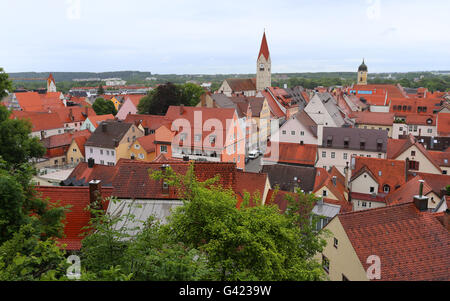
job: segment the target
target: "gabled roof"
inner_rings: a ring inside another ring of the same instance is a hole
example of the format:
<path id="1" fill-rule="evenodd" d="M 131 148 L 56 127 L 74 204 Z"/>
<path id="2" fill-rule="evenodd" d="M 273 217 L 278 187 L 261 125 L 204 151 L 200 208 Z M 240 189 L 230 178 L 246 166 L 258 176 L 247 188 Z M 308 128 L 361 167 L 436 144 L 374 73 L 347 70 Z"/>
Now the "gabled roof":
<path id="1" fill-rule="evenodd" d="M 437 129 L 439 136 L 450 136 L 450 113 L 438 113 L 437 122 Z"/>
<path id="2" fill-rule="evenodd" d="M 44 130 L 50 130 L 55 129 L 64 128 L 64 123 L 60 119 L 59 115 L 55 113 L 38 112 L 16 111 L 12 111 L 10 118 L 13 119 L 21 119 L 30 121 L 32 125 L 32 132 L 36 132 Z"/>
<path id="3" fill-rule="evenodd" d="M 266 89 L 268 90 L 261 91 L 262 95 L 266 98 L 267 101 L 272 115 L 276 117 L 277 118 L 281 118 L 286 117 L 286 113 L 284 108 L 284 110 L 279 106 L 281 106 L 277 100 L 273 98 L 273 97 L 268 91 L 270 90 Z"/>
<path id="4" fill-rule="evenodd" d="M 373 112 L 365 111 L 363 112 L 352 112 L 351 117 L 355 119 L 355 123 L 358 124 L 383 125 L 384 126 L 392 126 L 394 122 L 394 113 L 377 112 Z"/>
<path id="5" fill-rule="evenodd" d="M 53 148 L 65 146 L 69 146 L 72 142 L 73 139 L 80 137 L 89 138 L 91 134 L 89 130 L 82 130 L 84 131 L 79 131 L 71 133 L 66 133 L 58 135 L 55 135 L 42 139 L 42 143 L 45 148 L 50 149 L 48 148 Z"/>
<path id="6" fill-rule="evenodd" d="M 287 164 L 313 166 L 315 165 L 317 157 L 317 152 L 318 146 L 310 144 L 302 144 L 289 143 L 279 142 L 278 147 L 279 151 L 277 160 L 276 162 Z M 270 161 L 272 159 L 270 154 L 264 154 L 264 160 Z"/>
<path id="7" fill-rule="evenodd" d="M 95 110 L 91 109 L 93 108 L 72 106 L 73 107 L 66 107 L 58 109 L 52 110 L 52 112 L 57 113 L 62 121 L 65 123 L 82 122 L 86 120 L 89 116 L 96 116 Z"/>
<path id="8" fill-rule="evenodd" d="M 168 163 L 148 162 L 120 159 L 116 167 L 116 175 L 113 181 L 114 190 L 113 195 L 120 198 L 133 199 L 138 199 L 177 200 L 181 198 L 176 187 L 171 187 L 166 191 L 163 190 L 163 185 L 162 181 L 156 181 L 150 178 L 150 174 L 154 171 L 162 170 L 167 163 L 175 173 L 182 174 L 186 173 L 191 163 L 182 161 L 172 161 Z M 230 188 L 235 192 L 237 172 L 236 165 L 233 163 L 195 162 L 194 163 L 194 171 L 196 176 L 199 181 L 204 181 L 208 179 L 213 178 L 217 175 L 220 175 L 220 179 L 217 185 L 221 185 L 225 188 Z"/>
<path id="9" fill-rule="evenodd" d="M 73 139 L 76 144 L 78 147 L 83 157 L 85 157 L 85 144 L 87 140 L 90 136 L 91 135 L 88 135 L 84 136 L 76 137 Z"/>
<path id="10" fill-rule="evenodd" d="M 90 217 L 90 212 L 84 209 L 89 205 L 89 187 L 61 187 L 49 186 L 47 187 L 40 186 L 36 187 L 36 192 L 44 198 L 48 198 L 51 203 L 55 203 L 60 200 L 60 206 L 72 206 L 66 214 L 64 231 L 65 237 L 57 240 L 58 244 L 67 244 L 66 250 L 79 250 L 82 246 L 81 242 L 84 237 L 81 235 L 86 231 L 82 228 L 89 226 Z M 112 189 L 110 188 L 102 187 L 102 197 L 106 198 L 111 196 Z"/>
<path id="11" fill-rule="evenodd" d="M 106 115 L 98 115 L 88 116 L 88 118 L 92 125 L 96 128 L 97 128 L 99 124 L 103 121 L 110 120 L 114 120 L 114 116 L 112 114 L 108 114 Z"/>
<path id="12" fill-rule="evenodd" d="M 372 264 L 366 260 L 374 254 L 380 258 L 381 281 L 414 281 L 427 280 L 431 281 L 450 280 L 449 268 L 450 264 L 450 233 L 438 220 L 433 214 L 419 212 L 413 203 L 404 204 L 342 214 L 338 218 L 348 237 L 364 269 L 367 270 Z"/>
<path id="13" fill-rule="evenodd" d="M 383 185 L 389 185 L 391 192 L 397 187 L 403 185 L 406 181 L 406 165 L 405 161 L 383 159 L 362 157 L 355 157 L 355 168 L 352 172 L 351 182 L 367 170 L 369 173 L 379 185 L 379 192 L 383 192 Z"/>
<path id="14" fill-rule="evenodd" d="M 450 151 L 443 152 L 441 151 L 432 151 L 428 150 L 428 152 L 433 159 L 436 163 L 438 165 L 441 167 L 450 167 Z"/>
<path id="15" fill-rule="evenodd" d="M 226 79 L 227 82 L 233 92 L 236 93 L 247 91 L 256 91 L 256 78 L 247 79 L 229 78 L 231 79 Z"/>
<path id="16" fill-rule="evenodd" d="M 415 177 L 411 179 L 395 191 L 391 193 L 386 196 L 386 200 L 388 205 L 393 205 L 405 203 L 412 202 L 415 195 L 419 195 L 420 180 L 425 180 L 423 191 L 423 195 L 426 195 L 432 192 L 439 196 L 439 195 L 443 194 L 441 190 L 449 183 L 450 176 L 444 175 L 435 175 L 422 173 L 418 173 Z"/>
<path id="17" fill-rule="evenodd" d="M 410 133 L 408 139 L 388 139 L 387 158 L 390 159 L 395 159 L 397 158 L 411 147 L 416 146 L 417 148 L 429 161 L 432 164 L 439 170 L 441 170 L 439 166 L 434 159 L 421 143 L 413 136 Z"/>
<path id="18" fill-rule="evenodd" d="M 140 124 L 145 128 L 147 128 L 151 130 L 155 130 L 162 126 L 163 125 L 167 125 L 171 123 L 171 120 L 165 116 L 156 115 L 134 114 L 128 114 L 125 119 L 124 122 L 129 123 L 135 123 L 136 127 Z"/>
<path id="19" fill-rule="evenodd" d="M 282 164 L 277 164 L 273 165 L 263 165 L 262 172 L 268 174 L 271 187 L 279 186 L 281 190 L 286 191 L 294 191 L 295 188 L 298 187 L 306 192 L 312 191 L 314 187 L 314 181 L 316 174 L 316 168 L 309 166 L 298 166 Z"/>
<path id="20" fill-rule="evenodd" d="M 155 143 L 155 134 L 151 134 L 153 135 L 144 136 L 137 139 L 137 140 L 143 149 L 148 153 L 150 153 L 155 152 L 156 148 Z"/>
<path id="21" fill-rule="evenodd" d="M 96 129 L 88 140 L 85 145 L 90 146 L 104 148 L 108 148 L 112 149 L 116 147 L 116 142 L 113 140 L 116 140 L 118 144 L 133 125 L 132 123 L 128 123 L 116 121 L 104 121 L 101 126 Z M 103 126 L 105 126 L 105 131 L 103 130 Z"/>
<path id="22" fill-rule="evenodd" d="M 333 195 L 340 201 L 343 202 L 347 201 L 345 194 L 349 192 L 345 186 L 345 177 L 333 166 L 330 172 L 328 172 L 323 168 L 317 168 L 315 180 L 313 193 L 317 192 L 324 187 L 328 188 Z M 333 183 L 333 177 L 336 177 L 336 184 Z"/>
<path id="23" fill-rule="evenodd" d="M 261 44 L 260 51 L 258 57 L 258 59 L 262 55 L 264 56 L 266 60 L 269 60 L 270 54 L 267 41 L 265 32 L 264 32 Z"/>
<path id="24" fill-rule="evenodd" d="M 115 175 L 116 168 L 115 166 L 111 166 L 95 164 L 90 169 L 87 162 L 80 162 L 74 169 L 67 179 L 63 181 L 63 186 L 88 186 L 90 181 L 95 180 L 101 180 L 103 186 L 112 186 L 112 181 Z"/>
<path id="25" fill-rule="evenodd" d="M 317 125 L 313 119 L 303 110 L 296 114 L 295 118 L 315 137 L 317 137 Z"/>
<path id="26" fill-rule="evenodd" d="M 261 205 L 266 200 L 263 200 L 266 184 L 268 177 L 268 175 L 264 173 L 254 173 L 241 171 L 237 171 L 236 178 L 236 185 L 235 192 L 238 199 L 237 208 L 241 208 L 240 207 L 244 199 L 245 192 L 249 192 L 252 202 L 248 205 L 253 206 Z M 255 194 L 259 194 L 260 198 L 260 203 L 254 203 L 253 198 Z"/>
<path id="27" fill-rule="evenodd" d="M 40 94 L 36 92 L 23 92 L 19 93 L 15 93 L 18 102 L 23 111 L 45 112 L 56 109 L 60 108 L 64 108 L 64 105 L 60 98 L 61 94 L 60 92 L 51 92 L 44 94 Z"/>

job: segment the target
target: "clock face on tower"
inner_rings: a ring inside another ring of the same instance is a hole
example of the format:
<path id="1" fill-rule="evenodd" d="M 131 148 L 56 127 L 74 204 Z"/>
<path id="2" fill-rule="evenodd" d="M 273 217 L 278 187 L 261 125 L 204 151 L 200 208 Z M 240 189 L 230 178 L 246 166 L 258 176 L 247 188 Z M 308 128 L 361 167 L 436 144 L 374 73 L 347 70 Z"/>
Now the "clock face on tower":
<path id="1" fill-rule="evenodd" d="M 264 71 L 265 67 L 265 65 L 264 64 L 260 64 L 260 71 Z"/>

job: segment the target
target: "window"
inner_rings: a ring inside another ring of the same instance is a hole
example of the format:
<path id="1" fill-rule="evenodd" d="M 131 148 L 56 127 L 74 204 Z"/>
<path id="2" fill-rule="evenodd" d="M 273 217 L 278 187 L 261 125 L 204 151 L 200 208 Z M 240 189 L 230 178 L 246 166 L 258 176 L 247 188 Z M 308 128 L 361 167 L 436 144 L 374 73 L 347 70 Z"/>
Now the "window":
<path id="1" fill-rule="evenodd" d="M 145 155 L 141 153 L 138 155 L 139 159 L 142 159 L 143 160 L 145 156 L 143 156 Z"/>
<path id="2" fill-rule="evenodd" d="M 110 153 L 108 149 L 106 152 L 107 156 L 109 156 L 109 152 Z"/>
<path id="3" fill-rule="evenodd" d="M 167 146 L 163 145 L 161 145 L 160 148 L 160 152 L 163 153 L 167 153 Z"/>
<path id="4" fill-rule="evenodd" d="M 301 131 L 300 135 L 303 136 L 305 135 L 305 132 L 303 131 Z"/>
<path id="5" fill-rule="evenodd" d="M 416 125 L 414 125 L 414 132 L 417 132 L 418 128 L 418 126 Z"/>
<path id="6" fill-rule="evenodd" d="M 322 153 L 322 158 L 326 158 L 326 153 L 324 150 Z"/>
<path id="7" fill-rule="evenodd" d="M 431 134 L 433 132 L 432 129 L 429 129 L 428 128 L 427 133 Z"/>
<path id="8" fill-rule="evenodd" d="M 93 153 L 93 149 L 91 147 L 90 149 L 90 153 L 92 154 Z"/>
<path id="9" fill-rule="evenodd" d="M 291 131 L 291 135 L 295 136 L 293 135 L 295 135 L 295 131 Z"/>
<path id="10" fill-rule="evenodd" d="M 331 152 L 331 158 L 334 159 L 335 157 L 335 152 Z"/>
<path id="11" fill-rule="evenodd" d="M 338 239 L 336 238 L 334 238 L 334 246 L 337 250 L 338 246 Z"/>
<path id="12" fill-rule="evenodd" d="M 348 154 L 346 153 L 343 154 L 343 159 L 346 160 L 348 159 Z"/>
<path id="13" fill-rule="evenodd" d="M 116 163 L 110 162 L 108 162 L 108 166 L 114 166 L 115 164 Z"/>
<path id="14" fill-rule="evenodd" d="M 135 149 L 140 149 L 140 145 L 139 144 L 135 144 L 134 148 L 135 146 Z"/>
<path id="15" fill-rule="evenodd" d="M 100 150 L 100 154 L 103 155 L 103 150 Z"/>
<path id="16" fill-rule="evenodd" d="M 416 156 L 416 152 L 415 151 L 411 151 L 411 156 Z"/>
<path id="17" fill-rule="evenodd" d="M 412 170 L 419 170 L 419 162 L 417 161 L 409 161 L 409 169 Z"/>
<path id="18" fill-rule="evenodd" d="M 101 160 L 100 163 L 102 165 L 104 165 L 104 160 Z"/>
<path id="19" fill-rule="evenodd" d="M 111 155 L 114 156 L 114 151 L 111 151 Z"/>
<path id="20" fill-rule="evenodd" d="M 327 191 L 325 190 L 324 189 L 322 194 L 325 198 L 327 195 Z"/>
<path id="21" fill-rule="evenodd" d="M 127 142 L 130 142 L 130 137 L 128 137 L 127 140 Z"/>
<path id="22" fill-rule="evenodd" d="M 367 203 L 363 201 L 362 203 L 362 207 L 367 207 Z"/>
<path id="23" fill-rule="evenodd" d="M 330 263 L 328 258 L 323 255 L 322 256 L 322 266 L 324 270 L 328 273 L 329 273 L 329 267 Z"/>
<path id="24" fill-rule="evenodd" d="M 284 135 L 286 135 L 286 130 L 283 130 L 282 133 Z"/>
<path id="25" fill-rule="evenodd" d="M 374 187 L 370 187 L 370 192 L 373 193 L 375 192 L 375 188 Z"/>
<path id="26" fill-rule="evenodd" d="M 77 149 L 73 149 L 73 152 L 77 152 Z"/>
<path id="27" fill-rule="evenodd" d="M 384 185 L 383 188 L 384 193 L 389 193 L 390 191 L 390 186 L 388 185 Z"/>

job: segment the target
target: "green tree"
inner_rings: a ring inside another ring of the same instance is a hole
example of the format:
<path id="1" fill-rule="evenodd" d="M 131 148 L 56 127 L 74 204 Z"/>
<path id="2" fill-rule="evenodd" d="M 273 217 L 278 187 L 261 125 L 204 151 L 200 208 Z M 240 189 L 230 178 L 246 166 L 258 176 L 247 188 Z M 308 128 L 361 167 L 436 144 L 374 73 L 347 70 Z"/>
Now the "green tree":
<path id="1" fill-rule="evenodd" d="M 115 116 L 117 113 L 117 111 L 112 101 L 106 100 L 102 98 L 97 98 L 94 103 L 92 107 L 93 108 L 97 115 L 106 115 L 111 114 Z"/>
<path id="2" fill-rule="evenodd" d="M 200 102 L 200 98 L 205 92 L 205 90 L 201 87 L 195 84 L 191 83 L 186 83 L 180 87 L 181 89 L 181 96 L 182 98 L 181 103 L 190 106 L 196 106 Z"/>
<path id="3" fill-rule="evenodd" d="M 9 78 L 8 74 L 4 72 L 3 68 L 0 68 L 0 102 L 3 97 L 7 96 L 7 92 L 6 91 L 12 92 L 13 88 L 12 83 L 9 79 Z"/>
<path id="4" fill-rule="evenodd" d="M 304 210 L 289 210 L 288 214 L 282 215 L 276 206 L 259 206 L 236 209 L 237 200 L 233 192 L 214 185 L 218 178 L 201 183 L 196 180 L 192 165 L 189 171 L 185 176 L 175 175 L 170 168 L 164 173 L 160 171 L 151 175 L 155 179 L 164 178 L 166 182 L 183 192 L 184 206 L 178 208 L 169 219 L 169 223 L 164 229 L 175 236 L 176 240 L 181 242 L 190 247 L 206 253 L 208 265 L 214 271 L 213 279 L 225 281 L 248 280 L 255 281 L 268 280 L 320 280 L 324 278 L 324 273 L 321 267 L 313 258 L 314 254 L 321 251 L 325 244 L 325 240 L 312 228 L 310 220 L 310 210 L 315 198 L 311 195 L 302 195 L 300 191 L 293 209 L 298 208 Z"/>
<path id="5" fill-rule="evenodd" d="M 163 85 L 159 85 L 156 89 L 152 90 L 146 97 L 142 98 L 138 106 L 138 110 L 139 114 L 143 114 L 164 115 L 167 111 L 170 106 L 178 106 L 182 104 L 187 106 L 191 106 L 191 101 L 195 103 L 196 92 L 194 88 L 190 87 L 184 93 L 183 86 L 178 86 L 170 82 Z"/>
<path id="6" fill-rule="evenodd" d="M 9 240 L 4 243 L 0 246 L 0 281 L 21 281 L 50 280 L 62 280 L 66 279 L 66 271 L 69 266 L 66 260 L 65 252 L 59 248 L 53 240 L 48 240 L 44 241 L 40 239 L 40 233 L 30 224 L 22 226 L 18 232 Z"/>
<path id="7" fill-rule="evenodd" d="M 105 92 L 103 87 L 101 83 L 98 88 L 97 94 L 99 95 L 103 95 Z"/>
<path id="8" fill-rule="evenodd" d="M 16 166 L 28 162 L 33 158 L 39 158 L 45 153 L 45 149 L 37 138 L 32 138 L 30 137 L 32 126 L 29 121 L 17 119 L 9 119 L 10 112 L 5 106 L 0 106 L 0 156 L 11 166 Z"/>

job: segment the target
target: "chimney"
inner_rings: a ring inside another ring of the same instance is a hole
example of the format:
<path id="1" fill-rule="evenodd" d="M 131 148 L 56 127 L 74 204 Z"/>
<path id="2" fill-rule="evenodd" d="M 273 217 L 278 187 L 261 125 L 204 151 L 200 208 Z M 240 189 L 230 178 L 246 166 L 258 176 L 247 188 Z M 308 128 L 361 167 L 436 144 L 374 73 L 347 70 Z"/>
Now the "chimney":
<path id="1" fill-rule="evenodd" d="M 344 169 L 344 174 L 345 180 L 344 180 L 345 182 L 344 183 L 346 188 L 348 189 L 349 179 L 349 162 L 347 160 L 346 164 L 346 167 Z"/>
<path id="2" fill-rule="evenodd" d="M 183 115 L 184 111 L 184 105 L 182 105 L 184 104 L 180 105 L 180 115 Z"/>
<path id="3" fill-rule="evenodd" d="M 107 125 L 104 121 L 101 125 L 102 127 L 102 132 L 107 132 Z"/>
<path id="4" fill-rule="evenodd" d="M 95 164 L 95 160 L 93 158 L 89 158 L 88 161 L 88 168 L 93 168 Z"/>
<path id="5" fill-rule="evenodd" d="M 428 198 L 424 196 L 423 195 L 423 189 L 424 181 L 420 179 L 419 184 L 420 182 L 419 195 L 414 196 L 414 203 L 416 207 L 419 211 L 424 212 L 428 211 Z"/>
<path id="6" fill-rule="evenodd" d="M 89 182 L 89 201 L 91 205 L 101 200 L 101 181 L 99 180 L 93 180 Z M 94 208 L 97 209 L 101 209 L 99 208 Z"/>
<path id="7" fill-rule="evenodd" d="M 71 121 L 74 121 L 74 117 L 72 108 L 70 108 L 69 111 L 69 117 Z"/>

